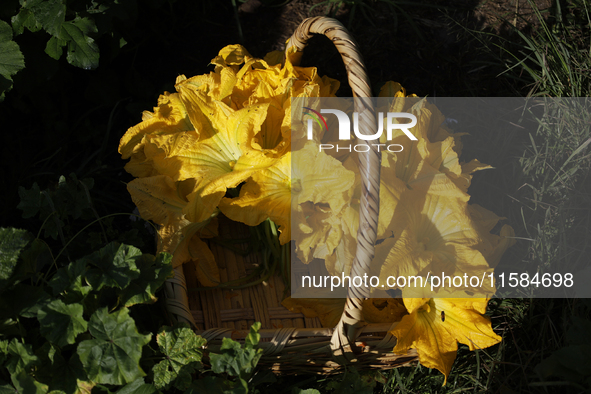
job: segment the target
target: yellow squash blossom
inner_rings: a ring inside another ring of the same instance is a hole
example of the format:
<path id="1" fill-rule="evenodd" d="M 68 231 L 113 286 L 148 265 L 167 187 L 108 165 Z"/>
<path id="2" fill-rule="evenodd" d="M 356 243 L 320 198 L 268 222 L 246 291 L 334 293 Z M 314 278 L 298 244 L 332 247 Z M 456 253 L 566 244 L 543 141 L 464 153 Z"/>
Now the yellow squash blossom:
<path id="1" fill-rule="evenodd" d="M 484 315 L 488 299 L 481 299 L 433 298 L 429 299 L 413 298 L 405 298 L 404 303 L 409 314 L 402 317 L 401 321 L 391 332 L 398 340 L 393 352 L 403 354 L 411 348 L 417 349 L 420 363 L 429 368 L 436 368 L 445 375 L 445 385 L 457 353 L 457 342 L 465 344 L 472 350 L 485 348 L 493 345 L 501 341 L 501 337 L 493 332 L 489 318 Z"/>
<path id="2" fill-rule="evenodd" d="M 241 188 L 239 198 L 224 198 L 220 203 L 220 210 L 228 217 L 233 220 L 244 223 L 250 226 L 255 226 L 269 218 L 279 226 L 281 245 L 289 242 L 291 238 L 290 212 L 291 208 L 291 155 L 289 152 L 271 166 L 256 172 L 252 176 Z"/>
<path id="3" fill-rule="evenodd" d="M 458 275 L 488 272 L 492 271 L 483 255 L 476 247 L 482 241 L 469 215 L 467 203 L 461 199 L 424 193 L 420 191 L 405 191 L 396 207 L 391 224 L 385 231 L 392 235 L 376 246 L 375 257 L 372 263 L 372 273 L 379 275 L 381 283 L 386 283 L 388 276 L 426 276 L 429 272 L 433 275 Z M 493 289 L 483 288 L 485 292 L 494 292 Z"/>
<path id="4" fill-rule="evenodd" d="M 183 210 L 187 203 L 186 195 L 192 187 L 192 181 L 174 182 L 170 177 L 162 175 L 151 177 L 135 179 L 128 184 L 128 190 L 142 217 L 159 225 L 159 232 L 158 252 L 166 251 L 173 255 L 173 268 L 188 262 L 192 262 L 198 278 L 205 286 L 213 286 L 219 284 L 220 280 L 218 269 L 211 251 L 201 238 L 210 238 L 217 235 L 217 221 L 214 217 L 199 223 L 192 223 L 184 218 Z"/>

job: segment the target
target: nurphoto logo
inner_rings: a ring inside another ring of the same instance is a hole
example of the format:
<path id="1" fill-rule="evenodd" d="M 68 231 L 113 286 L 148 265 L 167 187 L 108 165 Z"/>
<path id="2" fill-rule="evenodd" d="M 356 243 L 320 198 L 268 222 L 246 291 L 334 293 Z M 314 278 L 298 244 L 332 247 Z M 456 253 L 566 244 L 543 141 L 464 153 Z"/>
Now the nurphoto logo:
<path id="1" fill-rule="evenodd" d="M 351 140 L 351 121 L 348 115 L 343 111 L 336 109 L 320 109 L 320 112 L 308 107 L 302 107 L 308 111 L 304 111 L 304 116 L 308 116 L 307 121 L 307 139 L 312 140 L 314 136 L 314 122 L 319 125 L 320 129 L 326 132 L 329 129 L 325 117 L 321 114 L 332 114 L 336 116 L 339 125 L 338 140 Z M 408 130 L 417 124 L 417 120 L 416 116 L 410 113 L 400 112 L 388 112 L 386 115 L 386 140 L 390 142 L 393 138 L 393 130 L 401 130 L 411 141 L 417 141 L 417 138 Z M 386 144 L 378 143 L 376 144 L 357 144 L 353 145 L 327 144 L 319 144 L 319 151 L 326 150 L 336 149 L 337 152 L 343 150 L 361 152 L 369 152 L 371 146 L 377 147 L 378 152 L 384 148 L 394 153 L 403 151 L 403 146 L 399 144 Z M 384 116 L 382 112 L 377 113 L 378 125 L 376 134 L 364 134 L 360 132 L 359 125 L 359 112 L 352 112 L 353 126 L 353 132 L 358 139 L 366 141 L 379 141 L 384 129 Z M 409 119 L 410 123 L 395 123 L 394 119 Z"/>

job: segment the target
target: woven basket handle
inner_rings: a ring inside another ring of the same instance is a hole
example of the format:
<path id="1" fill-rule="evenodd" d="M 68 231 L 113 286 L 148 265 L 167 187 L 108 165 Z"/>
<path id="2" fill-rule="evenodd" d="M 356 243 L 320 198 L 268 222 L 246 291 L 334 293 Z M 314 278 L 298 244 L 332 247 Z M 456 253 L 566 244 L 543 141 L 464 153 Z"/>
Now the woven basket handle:
<path id="1" fill-rule="evenodd" d="M 341 55 L 347 71 L 349 83 L 355 96 L 355 110 L 359 115 L 361 133 L 372 134 L 377 129 L 375 112 L 371 99 L 371 88 L 363 60 L 356 43 L 342 24 L 335 19 L 324 17 L 315 17 L 304 20 L 292 35 L 287 44 L 286 51 L 295 46 L 298 52 L 291 58 L 292 62 L 299 63 L 302 51 L 313 34 L 322 34 L 329 38 L 334 44 Z M 351 276 L 362 276 L 369 271 L 370 263 L 374 256 L 374 247 L 376 238 L 379 209 L 379 197 L 381 154 L 375 149 L 368 152 L 358 152 L 362 189 L 356 255 L 351 270 Z M 362 313 L 362 305 L 364 298 L 369 298 L 369 289 L 349 287 L 347 300 L 344 311 L 332 337 L 331 345 L 336 361 L 343 364 L 346 360 L 350 361 L 356 356 L 353 352 L 355 340 L 359 335 L 365 323 Z"/>

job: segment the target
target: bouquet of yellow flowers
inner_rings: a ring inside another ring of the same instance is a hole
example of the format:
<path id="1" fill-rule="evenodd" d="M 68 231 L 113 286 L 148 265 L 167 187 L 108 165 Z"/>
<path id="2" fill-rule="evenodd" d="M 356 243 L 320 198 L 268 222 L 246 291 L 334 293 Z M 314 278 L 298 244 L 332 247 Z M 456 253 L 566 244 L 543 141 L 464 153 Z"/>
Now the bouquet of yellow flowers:
<path id="1" fill-rule="evenodd" d="M 212 61 L 215 71 L 187 79 L 183 74 L 176 79 L 176 92 L 161 95 L 153 112 L 144 112 L 142 122 L 128 130 L 121 140 L 119 150 L 123 158 L 130 160 L 124 168 L 136 178 L 128 184 L 128 190 L 142 217 L 159 225 L 159 250 L 172 253 L 174 268 L 184 264 L 194 271 L 202 286 L 218 286 L 221 281 L 216 261 L 204 239 L 216 237 L 218 229 L 217 216 L 221 213 L 232 220 L 255 226 L 268 219 L 279 225 L 279 243 L 286 244 L 295 238 L 295 254 L 305 265 L 315 259 L 322 259 L 330 275 L 349 274 L 355 253 L 359 223 L 359 174 L 354 155 L 336 158 L 318 148 L 318 141 L 292 144 L 291 129 L 292 97 L 334 97 L 340 82 L 317 74 L 316 68 L 295 66 L 291 53 L 271 52 L 263 59 L 254 58 L 241 45 L 231 45 L 222 49 Z M 380 97 L 392 97 L 390 112 L 413 112 L 419 121 L 411 130 L 417 138 L 401 152 L 382 151 L 381 177 L 380 206 L 376 247 L 371 269 L 384 283 L 388 276 L 421 275 L 446 271 L 457 275 L 492 271 L 503 253 L 511 244 L 512 228 L 506 224 L 498 235 L 489 233 L 501 218 L 476 204 L 468 204 L 468 190 L 473 172 L 489 167 L 475 160 L 464 164 L 459 161 L 461 138 L 444 125 L 445 118 L 436 107 L 423 100 L 415 100 L 411 108 L 403 87 L 391 81 L 381 89 Z M 428 298 L 402 288 L 402 299 L 366 299 L 363 305 L 364 318 L 370 322 L 400 322 L 390 328 L 397 341 L 394 353 L 404 353 L 410 348 L 416 348 L 421 363 L 448 376 L 457 351 L 457 341 L 473 349 L 488 347 L 500 341 L 485 315 L 488 298 L 470 298 L 461 290 L 442 298 Z M 334 327 L 343 311 L 345 300 L 286 298 L 283 305 L 311 317 L 319 317 L 325 326 Z M 291 218 L 297 217 L 299 225 L 292 229 Z M 232 196 L 227 192 L 239 187 L 239 194 Z M 393 135 L 394 143 L 405 134 Z"/>

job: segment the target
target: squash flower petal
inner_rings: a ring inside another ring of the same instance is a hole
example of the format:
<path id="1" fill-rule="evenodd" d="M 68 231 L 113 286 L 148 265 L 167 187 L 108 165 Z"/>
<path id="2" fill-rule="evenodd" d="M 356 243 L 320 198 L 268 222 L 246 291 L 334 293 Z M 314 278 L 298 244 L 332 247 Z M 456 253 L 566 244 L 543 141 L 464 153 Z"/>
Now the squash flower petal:
<path id="1" fill-rule="evenodd" d="M 290 214 L 291 210 L 291 154 L 288 152 L 272 166 L 253 173 L 251 177 L 241 188 L 239 197 L 231 199 L 227 198 L 222 199 L 219 205 L 222 212 L 230 219 L 244 223 L 250 226 L 255 226 L 269 218 L 279 226 L 281 245 L 289 242 L 291 238 Z"/>
<path id="2" fill-rule="evenodd" d="M 429 368 L 436 368 L 445 375 L 444 385 L 445 385 L 457 353 L 457 342 L 468 345 L 471 350 L 489 347 L 501 341 L 501 337 L 493 332 L 489 318 L 481 314 L 486 307 L 487 299 L 455 299 L 451 298 L 409 299 L 404 298 L 404 302 L 409 312 L 391 332 L 398 340 L 393 352 L 403 354 L 413 347 L 418 351 L 420 363 Z"/>

